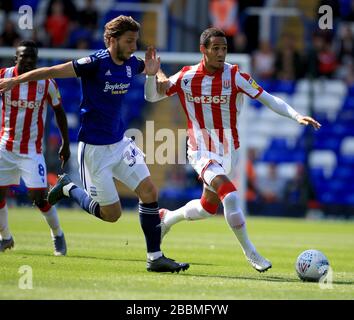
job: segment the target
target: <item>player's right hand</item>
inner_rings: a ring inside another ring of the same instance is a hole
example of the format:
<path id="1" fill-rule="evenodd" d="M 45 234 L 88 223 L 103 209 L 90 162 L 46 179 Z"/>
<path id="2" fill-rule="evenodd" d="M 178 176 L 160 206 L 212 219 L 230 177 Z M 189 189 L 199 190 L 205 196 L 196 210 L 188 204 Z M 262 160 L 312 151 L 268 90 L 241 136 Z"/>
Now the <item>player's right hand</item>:
<path id="1" fill-rule="evenodd" d="M 150 46 L 149 46 L 145 54 L 145 73 L 148 75 L 156 75 L 156 74 L 160 68 L 160 57 L 157 57 L 156 54 L 156 50 L 154 47 Z"/>
<path id="2" fill-rule="evenodd" d="M 69 159 L 71 154 L 69 145 L 64 143 L 60 148 L 59 151 L 59 158 L 61 161 L 61 169 L 64 169 L 65 164 L 66 164 Z"/>
<path id="3" fill-rule="evenodd" d="M 2 94 L 7 91 L 11 90 L 15 85 L 15 83 L 14 78 L 7 78 L 5 79 L 0 79 L 0 94 Z"/>

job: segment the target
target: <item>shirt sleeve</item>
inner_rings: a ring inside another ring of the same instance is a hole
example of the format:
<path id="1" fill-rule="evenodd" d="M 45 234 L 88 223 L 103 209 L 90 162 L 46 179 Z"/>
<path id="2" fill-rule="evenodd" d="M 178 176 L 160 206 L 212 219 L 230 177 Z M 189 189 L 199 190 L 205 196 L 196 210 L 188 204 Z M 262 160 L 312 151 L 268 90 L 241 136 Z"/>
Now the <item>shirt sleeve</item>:
<path id="1" fill-rule="evenodd" d="M 54 79 L 49 79 L 48 92 L 47 99 L 49 103 L 53 108 L 57 108 L 61 106 L 61 96 L 57 85 Z"/>
<path id="2" fill-rule="evenodd" d="M 139 74 L 143 72 L 145 68 L 145 64 L 144 60 L 141 60 L 143 59 L 137 57 L 138 66 L 137 67 L 137 74 Z"/>
<path id="3" fill-rule="evenodd" d="M 257 84 L 255 80 L 248 74 L 237 71 L 235 77 L 235 82 L 238 89 L 242 92 L 248 95 L 250 98 L 255 99 L 263 92 L 263 88 Z"/>
<path id="4" fill-rule="evenodd" d="M 167 96 L 171 96 L 173 95 L 177 92 L 178 82 L 179 79 L 181 74 L 182 70 L 170 77 L 169 78 L 169 82 L 170 86 L 168 90 L 167 89 L 166 94 Z"/>
<path id="5" fill-rule="evenodd" d="M 0 78 L 3 78 L 6 70 L 6 68 L 0 68 Z"/>
<path id="6" fill-rule="evenodd" d="M 89 76 L 95 73 L 98 69 L 99 63 L 99 59 L 95 55 L 91 55 L 86 57 L 75 60 L 73 60 L 73 66 L 77 77 L 82 77 Z"/>

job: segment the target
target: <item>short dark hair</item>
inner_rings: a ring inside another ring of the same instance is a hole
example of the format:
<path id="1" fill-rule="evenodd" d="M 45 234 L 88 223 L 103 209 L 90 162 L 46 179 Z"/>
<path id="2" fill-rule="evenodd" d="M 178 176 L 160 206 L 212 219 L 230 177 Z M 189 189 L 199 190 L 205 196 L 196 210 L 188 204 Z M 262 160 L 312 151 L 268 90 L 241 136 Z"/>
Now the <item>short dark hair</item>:
<path id="1" fill-rule="evenodd" d="M 205 30 L 204 30 L 200 37 L 200 45 L 205 45 L 203 46 L 208 47 L 210 40 L 211 37 L 226 37 L 225 33 L 221 29 L 215 28 L 209 28 Z"/>
<path id="2" fill-rule="evenodd" d="M 20 41 L 20 42 L 17 47 L 23 46 L 26 47 L 30 47 L 35 49 L 38 50 L 38 46 L 37 46 L 36 42 L 35 42 L 32 40 L 24 40 Z"/>
<path id="3" fill-rule="evenodd" d="M 127 16 L 121 15 L 117 17 L 106 23 L 104 30 L 104 41 L 107 48 L 109 45 L 109 39 L 112 37 L 117 38 L 123 34 L 127 31 L 139 32 L 140 28 L 140 24 L 136 21 L 130 16 Z"/>

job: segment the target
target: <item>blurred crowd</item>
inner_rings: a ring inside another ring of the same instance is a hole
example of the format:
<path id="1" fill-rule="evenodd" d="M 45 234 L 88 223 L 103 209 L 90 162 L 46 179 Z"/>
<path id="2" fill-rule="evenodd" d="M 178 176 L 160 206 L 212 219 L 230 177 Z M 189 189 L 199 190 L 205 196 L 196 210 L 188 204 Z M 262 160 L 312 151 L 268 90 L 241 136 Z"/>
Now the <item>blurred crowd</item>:
<path id="1" fill-rule="evenodd" d="M 330 5 L 333 11 L 333 29 L 320 30 L 317 23 L 321 15 L 317 14 L 315 20 L 307 20 L 306 15 L 297 17 L 306 23 L 304 39 L 299 39 L 297 35 L 290 32 L 281 33 L 276 39 L 272 38 L 265 40 L 260 38 L 259 31 L 260 18 L 256 16 L 245 15 L 249 6 L 262 7 L 266 1 L 218 0 L 210 0 L 210 11 L 211 21 L 214 26 L 226 28 L 228 36 L 229 52 L 236 53 L 247 53 L 252 55 L 252 74 L 258 81 L 271 79 L 290 80 L 296 80 L 305 76 L 334 78 L 341 79 L 350 85 L 354 84 L 354 0 L 320 0 L 315 8 L 318 14 L 318 8 L 324 5 Z M 236 13 L 231 15 L 232 10 Z"/>
<path id="2" fill-rule="evenodd" d="M 260 16 L 248 14 L 248 7 L 264 7 L 266 0 L 209 0 L 209 15 L 210 25 L 223 28 L 228 36 L 229 53 L 247 53 L 252 55 L 253 75 L 257 80 L 279 79 L 288 80 L 295 80 L 307 75 L 342 79 L 351 85 L 354 81 L 354 65 L 353 61 L 354 51 L 354 0 L 319 0 L 317 8 L 323 5 L 329 5 L 333 8 L 334 26 L 333 30 L 319 30 L 316 20 L 306 28 L 305 39 L 298 39 L 296 35 L 286 32 L 270 39 L 261 39 L 259 30 Z M 44 16 L 36 22 L 30 35 L 25 35 L 36 41 L 39 46 L 57 48 L 94 49 L 103 47 L 101 35 L 103 13 L 99 10 L 100 1 L 94 0 L 50 0 L 45 2 L 38 0 L 21 1 L 17 0 L 9 0 L 0 2 L 0 19 L 2 23 L 0 39 L 0 46 L 7 46 L 14 47 L 23 37 L 16 24 L 18 16 L 17 11 L 19 6 L 25 3 L 32 6 L 35 16 L 40 11 L 44 11 Z M 305 42 L 305 45 L 298 49 L 297 44 Z"/>
<path id="3" fill-rule="evenodd" d="M 90 0 L 85 0 L 82 7 L 79 9 L 73 0 L 50 0 L 45 3 L 45 12 L 43 19 L 37 19 L 43 23 L 35 21 L 33 29 L 29 37 L 26 33 L 26 36 L 37 42 L 39 47 L 66 48 L 87 49 L 94 48 L 101 43 L 96 44 L 96 35 L 98 27 L 98 12 L 96 6 L 98 1 Z M 4 12 L 2 33 L 0 37 L 0 45 L 14 47 L 21 39 L 21 32 L 17 27 L 17 21 L 16 16 L 18 8 L 21 4 L 27 4 L 31 6 L 35 16 L 42 2 L 38 0 L 24 1 L 8 0 L 1 2 L 0 7 Z"/>

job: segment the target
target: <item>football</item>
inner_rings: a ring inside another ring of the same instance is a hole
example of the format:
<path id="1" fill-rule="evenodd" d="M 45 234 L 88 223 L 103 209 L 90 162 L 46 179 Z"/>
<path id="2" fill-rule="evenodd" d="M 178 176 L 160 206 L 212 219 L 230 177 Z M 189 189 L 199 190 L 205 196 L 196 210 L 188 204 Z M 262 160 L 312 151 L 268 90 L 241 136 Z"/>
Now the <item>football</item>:
<path id="1" fill-rule="evenodd" d="M 298 276 L 301 280 L 305 281 L 318 282 L 321 278 L 327 274 L 329 266 L 329 261 L 323 253 L 319 251 L 314 249 L 310 249 L 303 252 L 298 256 L 295 267 Z"/>

